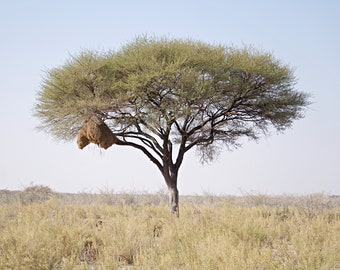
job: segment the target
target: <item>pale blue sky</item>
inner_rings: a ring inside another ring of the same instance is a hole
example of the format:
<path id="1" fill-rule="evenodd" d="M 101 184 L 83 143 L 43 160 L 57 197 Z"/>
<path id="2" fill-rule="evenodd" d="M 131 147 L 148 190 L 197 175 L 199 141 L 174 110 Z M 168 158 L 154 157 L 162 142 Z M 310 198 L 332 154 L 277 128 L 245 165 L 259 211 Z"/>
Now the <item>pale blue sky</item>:
<path id="1" fill-rule="evenodd" d="M 283 134 L 273 134 L 262 139 L 257 143 L 245 141 L 242 148 L 232 152 L 224 151 L 215 163 L 202 166 L 193 152 L 186 156 L 179 178 L 179 188 L 181 194 L 198 194 L 204 192 L 238 195 L 249 192 L 272 194 L 304 194 L 320 192 L 340 194 L 340 17 L 340 1 L 313 1 L 255 1 L 251 0 L 237 1 L 84 1 L 14 1 L 1 1 L 0 18 L 0 121 L 1 125 L 0 140 L 0 189 L 21 189 L 31 183 L 46 185 L 57 191 L 70 192 L 92 191 L 97 192 L 104 189 L 146 191 L 155 192 L 164 187 L 164 181 L 156 168 L 148 159 L 135 150 L 114 146 L 105 151 L 93 146 L 82 151 L 78 149 L 75 141 L 70 143 L 57 142 L 46 134 L 37 132 L 34 127 L 39 123 L 32 115 L 35 98 L 45 70 L 61 65 L 72 55 L 83 49 L 105 50 L 118 48 L 138 35 L 145 34 L 175 38 L 190 38 L 212 43 L 232 44 L 236 46 L 249 45 L 271 52 L 278 58 L 295 68 L 295 74 L 298 80 L 297 89 L 313 94 L 312 104 L 306 113 L 306 117 L 295 124 Z"/>

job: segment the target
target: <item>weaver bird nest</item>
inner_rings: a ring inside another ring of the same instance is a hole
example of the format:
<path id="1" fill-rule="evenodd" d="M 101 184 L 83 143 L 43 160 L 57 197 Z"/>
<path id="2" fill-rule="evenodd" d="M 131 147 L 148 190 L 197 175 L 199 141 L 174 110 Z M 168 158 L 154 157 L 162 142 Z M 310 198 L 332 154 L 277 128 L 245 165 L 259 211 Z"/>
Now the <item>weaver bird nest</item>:
<path id="1" fill-rule="evenodd" d="M 100 147 L 106 149 L 113 145 L 113 144 L 117 143 L 118 139 L 104 122 L 104 121 L 97 116 L 90 116 L 84 123 L 78 135 L 77 143 L 79 148 L 82 149 L 91 143 L 97 144 Z"/>

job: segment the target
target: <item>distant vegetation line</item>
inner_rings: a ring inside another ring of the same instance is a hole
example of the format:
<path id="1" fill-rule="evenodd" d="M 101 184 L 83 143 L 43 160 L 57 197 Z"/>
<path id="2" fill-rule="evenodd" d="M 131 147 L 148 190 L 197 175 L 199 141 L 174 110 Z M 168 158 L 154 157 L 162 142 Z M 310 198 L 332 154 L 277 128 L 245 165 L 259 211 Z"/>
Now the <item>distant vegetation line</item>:
<path id="1" fill-rule="evenodd" d="M 104 203 L 110 205 L 114 205 L 118 204 L 123 205 L 159 205 L 168 203 L 168 195 L 166 190 L 161 190 L 156 193 L 138 192 L 133 191 L 123 192 L 116 192 L 113 190 L 101 190 L 97 193 L 86 192 L 74 193 L 62 193 L 53 191 L 50 187 L 42 185 L 31 185 L 20 191 L 0 190 L 0 205 L 17 202 L 25 204 L 40 203 L 53 198 L 57 198 L 68 204 L 79 204 Z M 203 195 L 183 195 L 181 199 L 182 203 L 190 205 L 196 205 L 220 203 L 228 203 L 231 205 L 243 207 L 259 206 L 282 207 L 286 207 L 290 206 L 308 208 L 312 207 L 318 209 L 330 209 L 340 207 L 340 195 L 331 195 L 323 193 L 319 193 L 304 195 L 271 195 L 256 193 L 246 193 L 241 196 L 227 195 L 218 195 L 208 192 L 204 192 Z"/>

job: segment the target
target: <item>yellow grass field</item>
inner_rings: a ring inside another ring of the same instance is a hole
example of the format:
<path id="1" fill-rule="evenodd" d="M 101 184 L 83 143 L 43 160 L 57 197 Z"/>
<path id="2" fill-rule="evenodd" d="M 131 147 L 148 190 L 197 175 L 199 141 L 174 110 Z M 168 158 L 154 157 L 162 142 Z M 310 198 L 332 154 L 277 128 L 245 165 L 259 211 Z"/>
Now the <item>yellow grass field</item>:
<path id="1" fill-rule="evenodd" d="M 259 195 L 240 197 L 221 197 L 207 196 L 184 198 L 180 206 L 180 218 L 170 216 L 168 207 L 162 198 L 149 196 L 142 197 L 132 194 L 126 194 L 118 198 L 108 193 L 97 197 L 93 195 L 78 195 L 80 199 L 67 199 L 63 196 L 53 195 L 46 199 L 36 199 L 36 194 L 24 197 L 24 193 L 17 195 L 17 199 L 10 199 L 7 192 L 0 201 L 0 269 L 45 269 L 166 269 L 324 269 L 330 270 L 340 269 L 340 216 L 339 199 L 320 194 L 307 196 L 303 198 L 278 198 Z"/>

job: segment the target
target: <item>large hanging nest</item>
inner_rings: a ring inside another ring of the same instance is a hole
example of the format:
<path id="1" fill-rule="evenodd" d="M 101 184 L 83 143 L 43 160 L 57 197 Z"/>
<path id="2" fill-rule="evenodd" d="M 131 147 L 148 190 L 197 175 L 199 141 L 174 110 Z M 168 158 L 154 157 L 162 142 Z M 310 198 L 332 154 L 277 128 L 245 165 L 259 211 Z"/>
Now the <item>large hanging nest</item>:
<path id="1" fill-rule="evenodd" d="M 82 149 L 91 143 L 95 143 L 100 147 L 106 149 L 118 142 L 118 139 L 104 122 L 104 121 L 97 116 L 92 115 L 89 119 L 85 121 L 78 135 L 77 143 L 79 148 Z"/>

